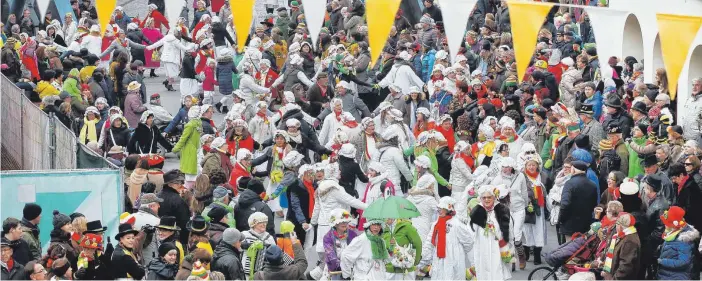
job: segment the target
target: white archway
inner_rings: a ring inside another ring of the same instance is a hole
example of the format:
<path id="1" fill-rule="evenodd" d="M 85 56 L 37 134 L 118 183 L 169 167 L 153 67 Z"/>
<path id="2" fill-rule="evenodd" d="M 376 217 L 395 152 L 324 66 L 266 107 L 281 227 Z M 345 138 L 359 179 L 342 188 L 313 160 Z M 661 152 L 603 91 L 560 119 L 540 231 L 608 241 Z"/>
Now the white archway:
<path id="1" fill-rule="evenodd" d="M 688 67 L 688 76 L 687 83 L 689 89 L 691 86 L 692 80 L 696 78 L 702 78 L 702 45 L 697 45 L 699 46 L 695 47 L 691 55 L 691 58 Z"/>
<path id="2" fill-rule="evenodd" d="M 653 70 L 651 71 L 654 71 L 660 68 L 665 68 L 662 52 L 661 46 L 660 35 L 658 34 L 657 33 L 656 38 L 654 43 L 653 56 Z M 655 75 L 654 73 L 654 77 L 655 79 Z"/>
<path id="3" fill-rule="evenodd" d="M 625 22 L 623 35 L 622 50 L 622 57 L 631 56 L 635 57 L 637 60 L 641 61 L 644 57 L 644 45 L 641 26 L 637 17 L 633 14 L 629 14 Z"/>

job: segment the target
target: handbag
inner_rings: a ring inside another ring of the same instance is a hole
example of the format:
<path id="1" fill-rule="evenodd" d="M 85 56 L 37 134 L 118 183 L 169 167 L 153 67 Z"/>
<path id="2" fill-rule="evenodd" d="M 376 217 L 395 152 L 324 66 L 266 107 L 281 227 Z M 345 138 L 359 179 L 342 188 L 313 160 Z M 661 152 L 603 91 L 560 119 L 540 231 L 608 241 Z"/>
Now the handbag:
<path id="1" fill-rule="evenodd" d="M 161 53 L 158 49 L 154 49 L 152 52 L 151 59 L 154 62 L 160 62 L 161 54 Z"/>

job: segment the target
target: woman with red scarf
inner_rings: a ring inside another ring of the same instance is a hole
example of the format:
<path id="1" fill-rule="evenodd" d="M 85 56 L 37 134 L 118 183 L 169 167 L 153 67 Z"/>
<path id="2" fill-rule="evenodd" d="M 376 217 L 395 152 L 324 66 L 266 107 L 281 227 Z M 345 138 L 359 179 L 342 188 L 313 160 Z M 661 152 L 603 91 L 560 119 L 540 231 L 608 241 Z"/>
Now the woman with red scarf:
<path id="1" fill-rule="evenodd" d="M 434 129 L 443 135 L 447 142 L 447 146 L 450 153 L 454 153 L 454 147 L 456 143 L 456 136 L 453 127 L 453 119 L 447 114 L 445 114 L 439 118 L 438 122 L 439 126 L 436 126 Z"/>
<path id="2" fill-rule="evenodd" d="M 232 122 L 233 130 L 230 130 L 227 135 L 226 142 L 228 146 L 228 153 L 231 155 L 236 155 L 237 151 L 241 148 L 245 148 L 250 151 L 254 151 L 255 147 L 258 147 L 258 143 L 254 141 L 253 137 L 251 135 L 248 130 L 248 124 L 242 119 L 237 119 Z"/>
<path id="3" fill-rule="evenodd" d="M 608 202 L 616 200 L 619 201 L 621 197 L 620 187 L 625 180 L 626 176 L 622 172 L 618 171 L 613 171 L 608 174 L 606 181 L 607 187 L 601 195 L 600 205 L 598 203 L 598 207 L 602 208 L 605 213 Z"/>
<path id="4" fill-rule="evenodd" d="M 431 228 L 431 240 L 423 247 L 423 251 L 429 250 L 432 254 L 422 253 L 423 258 L 419 265 L 420 269 L 425 267 L 431 263 L 431 269 L 430 274 L 433 280 L 457 280 L 464 279 L 466 275 L 466 270 L 471 262 L 466 258 L 473 247 L 475 234 L 470 230 L 468 226 L 455 217 L 455 200 L 450 197 L 442 197 L 438 202 L 439 218 L 434 223 Z"/>
<path id="5" fill-rule="evenodd" d="M 527 179 L 527 189 L 528 199 L 524 227 L 525 240 L 524 244 L 526 247 L 533 248 L 534 258 L 534 265 L 541 265 L 541 252 L 546 240 L 545 198 L 545 187 L 540 176 L 541 158 L 533 154 L 526 159 L 524 173 Z"/>
<path id="6" fill-rule="evenodd" d="M 25 32 L 20 35 L 21 40 L 25 42 L 21 47 L 19 52 L 22 63 L 22 65 L 30 71 L 33 79 L 37 81 L 41 80 L 38 67 L 38 60 L 36 54 L 36 50 L 38 46 L 36 41 L 30 37 Z"/>
<path id="7" fill-rule="evenodd" d="M 196 64 L 195 70 L 197 74 L 203 73 L 203 72 L 207 66 L 208 59 L 215 60 L 215 55 L 213 45 L 214 44 L 212 39 L 207 38 L 207 39 L 201 41 L 199 45 L 200 49 L 197 54 L 195 61 L 195 66 Z"/>
<path id="8" fill-rule="evenodd" d="M 149 20 L 153 20 L 154 22 L 154 28 L 160 30 L 162 25 L 166 28 L 166 32 L 167 34 L 170 27 L 169 22 L 165 16 L 159 11 L 158 12 L 158 7 L 154 4 L 153 3 L 148 6 L 149 11 L 144 20 L 140 23 L 140 28 L 145 28 L 145 23 Z"/>
<path id="9" fill-rule="evenodd" d="M 294 149 L 288 144 L 290 138 L 284 130 L 278 130 L 273 133 L 274 144 L 272 148 L 267 150 L 264 154 L 254 159 L 251 164 L 251 167 L 255 167 L 266 163 L 266 170 L 262 172 L 255 172 L 253 176 L 262 177 L 268 177 L 267 194 L 273 194 L 283 179 L 285 168 L 283 161 L 284 157 Z M 269 207 L 281 217 L 283 216 L 282 207 L 287 208 L 287 196 L 281 195 L 281 200 L 272 200 L 268 202 Z"/>
<path id="10" fill-rule="evenodd" d="M 431 116 L 431 114 L 428 109 L 423 107 L 419 107 L 416 111 L 416 121 L 415 125 L 413 129 L 413 133 L 416 139 L 419 135 L 419 134 L 425 131 L 430 131 L 436 129 L 436 124 L 434 120 Z"/>
<path id="11" fill-rule="evenodd" d="M 240 148 L 236 153 L 236 161 L 233 166 L 230 176 L 229 184 L 233 187 L 235 197 L 238 193 L 238 180 L 243 177 L 251 177 L 250 169 L 253 156 L 249 150 L 245 148 Z"/>

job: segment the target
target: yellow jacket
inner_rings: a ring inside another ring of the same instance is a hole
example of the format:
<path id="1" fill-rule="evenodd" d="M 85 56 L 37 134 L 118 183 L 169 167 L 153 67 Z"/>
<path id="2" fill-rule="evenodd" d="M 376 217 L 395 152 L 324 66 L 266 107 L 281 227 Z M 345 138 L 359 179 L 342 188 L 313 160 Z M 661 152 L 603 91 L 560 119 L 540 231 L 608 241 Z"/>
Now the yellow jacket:
<path id="1" fill-rule="evenodd" d="M 50 83 L 42 80 L 40 81 L 39 81 L 35 90 L 39 95 L 40 99 L 44 100 L 42 99 L 45 97 L 53 95 L 59 95 L 59 91 Z"/>
<path id="2" fill-rule="evenodd" d="M 93 65 L 89 65 L 82 68 L 79 73 L 79 77 L 81 81 L 81 83 L 83 83 L 87 84 L 89 79 L 92 77 L 94 71 L 97 67 Z"/>

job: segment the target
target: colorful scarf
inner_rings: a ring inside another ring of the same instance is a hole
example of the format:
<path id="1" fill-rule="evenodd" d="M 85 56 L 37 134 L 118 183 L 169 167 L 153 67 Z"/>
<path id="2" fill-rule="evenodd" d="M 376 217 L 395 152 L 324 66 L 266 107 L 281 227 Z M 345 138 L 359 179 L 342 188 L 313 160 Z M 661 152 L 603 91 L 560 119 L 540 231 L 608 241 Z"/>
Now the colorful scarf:
<path id="1" fill-rule="evenodd" d="M 447 222 L 454 216 L 447 215 L 442 217 L 439 217 L 437 222 L 434 228 L 434 233 L 433 231 L 431 242 L 436 247 L 437 251 L 437 257 L 442 258 L 446 258 L 446 246 Z"/>
<path id="2" fill-rule="evenodd" d="M 631 234 L 635 234 L 637 231 L 634 226 L 630 226 L 623 230 L 613 235 L 608 249 L 607 249 L 604 267 L 603 269 L 608 273 L 612 273 L 612 264 L 614 252 L 615 247 L 619 240 L 624 237 Z"/>
<path id="3" fill-rule="evenodd" d="M 388 258 L 388 254 L 387 247 L 384 240 L 381 236 L 372 234 L 369 227 L 366 231 L 366 235 L 369 240 L 371 245 L 372 257 L 375 260 L 384 260 Z"/>
<path id="4" fill-rule="evenodd" d="M 528 178 L 532 181 L 533 185 L 534 199 L 536 200 L 537 204 L 539 207 L 543 207 L 545 203 L 545 198 L 544 200 L 542 186 L 539 184 L 537 184 L 537 179 L 539 175 L 539 172 L 537 171 L 533 173 L 525 169 L 525 173 Z"/>
<path id="5" fill-rule="evenodd" d="M 260 119 L 263 119 L 265 125 L 266 123 L 266 125 L 270 124 L 270 121 L 268 119 L 266 114 L 258 112 L 257 115 L 258 116 L 262 118 Z"/>
<path id="6" fill-rule="evenodd" d="M 662 235 L 662 239 L 667 242 L 669 242 L 674 241 L 677 237 L 678 234 L 682 231 L 682 227 L 680 228 L 666 228 L 665 232 Z"/>

